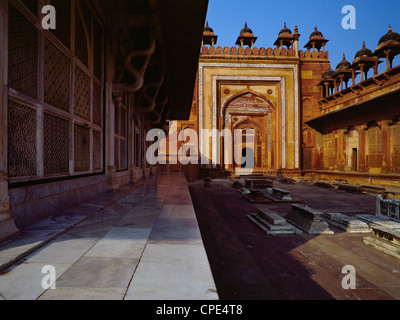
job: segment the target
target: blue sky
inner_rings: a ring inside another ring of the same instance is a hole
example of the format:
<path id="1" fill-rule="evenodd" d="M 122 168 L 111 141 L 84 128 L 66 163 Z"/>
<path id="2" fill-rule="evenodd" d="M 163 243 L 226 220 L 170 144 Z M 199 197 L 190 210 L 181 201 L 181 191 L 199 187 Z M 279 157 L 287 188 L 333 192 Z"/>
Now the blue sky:
<path id="1" fill-rule="evenodd" d="M 295 24 L 299 27 L 300 39 L 300 47 L 302 51 L 316 25 L 329 41 L 326 47 L 330 54 L 331 66 L 333 70 L 341 60 L 344 52 L 348 61 L 353 62 L 356 52 L 362 48 L 362 42 L 366 41 L 366 47 L 373 51 L 377 47 L 380 37 L 387 33 L 390 23 L 394 32 L 400 33 L 400 0 L 357 0 L 351 1 L 333 0 L 214 0 L 209 0 L 209 6 L 207 20 L 217 36 L 219 36 L 217 45 L 231 47 L 235 45 L 238 36 L 246 21 L 258 39 L 255 47 L 272 47 L 285 21 L 288 28 L 294 31 Z M 356 30 L 345 30 L 342 26 L 342 20 L 346 15 L 342 13 L 342 8 L 347 5 L 352 5 L 356 10 Z M 399 64 L 400 58 L 396 57 L 394 65 Z"/>

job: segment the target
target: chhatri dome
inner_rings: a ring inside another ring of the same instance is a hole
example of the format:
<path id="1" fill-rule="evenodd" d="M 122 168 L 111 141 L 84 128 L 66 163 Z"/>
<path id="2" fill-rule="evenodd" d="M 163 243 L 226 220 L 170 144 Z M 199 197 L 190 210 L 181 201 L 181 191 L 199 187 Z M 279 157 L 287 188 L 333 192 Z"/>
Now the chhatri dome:
<path id="1" fill-rule="evenodd" d="M 365 56 L 367 57 L 372 56 L 373 53 L 372 52 L 370 49 L 366 48 L 366 46 L 365 42 L 363 42 L 362 49 L 357 52 L 355 56 L 355 59 Z"/>
<path id="2" fill-rule="evenodd" d="M 344 53 L 343 56 L 343 60 L 337 65 L 336 70 L 344 68 L 347 68 L 351 66 L 351 63 L 346 60 L 346 57 Z"/>
<path id="3" fill-rule="evenodd" d="M 390 41 L 400 41 L 400 34 L 397 33 L 392 31 L 392 27 L 390 25 L 388 31 L 385 35 L 381 37 L 379 41 L 379 45 L 381 45 L 383 43 Z"/>

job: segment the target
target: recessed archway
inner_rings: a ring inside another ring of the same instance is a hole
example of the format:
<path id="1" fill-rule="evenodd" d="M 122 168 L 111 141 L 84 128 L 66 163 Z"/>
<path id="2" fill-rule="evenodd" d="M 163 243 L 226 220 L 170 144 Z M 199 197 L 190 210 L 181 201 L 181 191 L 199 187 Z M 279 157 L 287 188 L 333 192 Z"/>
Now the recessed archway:
<path id="1" fill-rule="evenodd" d="M 222 113 L 221 117 L 220 130 L 227 129 L 232 131 L 233 137 L 236 130 L 244 130 L 249 129 L 254 130 L 254 144 L 253 148 L 255 170 L 263 171 L 274 169 L 274 160 L 276 140 L 275 112 L 275 108 L 271 101 L 262 95 L 248 90 L 237 94 L 228 99 L 221 109 Z M 224 165 L 225 169 L 233 170 L 233 165 Z M 222 156 L 222 164 L 224 157 Z"/>

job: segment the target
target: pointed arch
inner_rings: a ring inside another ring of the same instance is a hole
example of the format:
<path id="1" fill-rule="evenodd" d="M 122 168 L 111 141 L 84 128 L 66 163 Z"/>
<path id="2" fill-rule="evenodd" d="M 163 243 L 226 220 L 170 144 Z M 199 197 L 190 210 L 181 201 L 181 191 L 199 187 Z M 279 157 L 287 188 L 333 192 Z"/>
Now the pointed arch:
<path id="1" fill-rule="evenodd" d="M 249 118 L 241 121 L 236 124 L 235 123 L 234 129 L 239 129 L 247 125 L 251 126 L 255 126 L 256 128 L 262 132 L 260 125 L 255 121 Z"/>
<path id="2" fill-rule="evenodd" d="M 263 158 L 264 160 L 263 151 L 264 132 L 262 129 L 259 123 L 256 122 L 249 118 L 243 120 L 234 125 L 234 130 L 240 130 L 253 129 L 254 131 L 254 136 L 253 140 L 254 144 L 252 150 L 254 157 L 254 163 L 256 168 L 261 169 L 263 166 Z M 249 149 L 247 146 L 245 149 Z"/>
<path id="3" fill-rule="evenodd" d="M 221 116 L 225 115 L 226 111 L 233 102 L 243 97 L 248 94 L 253 95 L 261 99 L 266 102 L 269 106 L 271 111 L 273 111 L 276 109 L 274 105 L 271 100 L 270 100 L 265 96 L 259 93 L 249 89 L 243 91 L 233 95 L 226 100 L 228 101 L 226 101 L 221 109 Z"/>

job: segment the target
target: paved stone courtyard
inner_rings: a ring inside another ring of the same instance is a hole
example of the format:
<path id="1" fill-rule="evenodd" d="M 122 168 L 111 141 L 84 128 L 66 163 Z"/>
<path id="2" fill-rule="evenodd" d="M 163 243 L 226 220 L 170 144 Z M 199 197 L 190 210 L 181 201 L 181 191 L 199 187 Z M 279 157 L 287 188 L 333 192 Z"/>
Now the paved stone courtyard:
<path id="1" fill-rule="evenodd" d="M 267 208 L 285 217 L 291 208 L 291 204 L 272 204 L 254 205 L 244 200 L 239 192 L 231 187 L 231 181 L 213 181 L 210 188 L 204 187 L 204 182 L 194 182 L 189 184 L 193 201 L 219 293 L 221 299 L 277 299 L 281 300 L 290 299 L 324 299 L 357 300 L 396 299 L 400 299 L 400 260 L 380 252 L 364 244 L 362 239 L 367 235 L 346 233 L 341 230 L 331 227 L 335 231 L 334 235 L 311 236 L 306 234 L 290 236 L 267 236 L 245 218 L 259 208 Z M 314 186 L 306 183 L 288 184 L 274 182 L 275 186 L 290 191 L 292 196 L 299 198 L 310 207 L 325 212 L 337 212 L 352 216 L 359 214 L 376 214 L 376 196 L 368 194 L 353 194 Z M 344 290 L 341 285 L 345 275 L 340 272 L 345 265 L 353 265 L 357 273 L 357 290 Z"/>
<path id="2" fill-rule="evenodd" d="M 261 209 L 268 209 L 285 218 L 291 208 L 291 204 L 275 203 L 254 205 L 243 199 L 241 194 L 232 187 L 233 180 L 213 180 L 207 188 L 203 181 L 187 182 L 180 174 L 158 174 L 135 186 L 126 186 L 116 193 L 104 195 L 41 222 L 23 231 L 21 238 L 0 248 L 0 299 L 11 300 L 80 300 L 171 300 L 321 300 L 353 300 L 400 299 L 400 260 L 373 249 L 363 243 L 364 234 L 349 234 L 333 227 L 334 235 L 312 236 L 307 234 L 288 236 L 267 236 L 246 219 L 247 215 Z M 286 190 L 312 208 L 324 212 L 339 212 L 351 216 L 359 214 L 374 214 L 376 209 L 376 196 L 369 194 L 354 194 L 318 187 L 304 183 L 290 184 L 275 182 L 275 186 Z M 57 290 L 44 290 L 41 285 L 43 276 L 41 268 L 46 265 L 53 265 L 57 271 Z M 344 276 L 341 272 L 345 264 L 354 266 L 357 273 L 357 290 L 344 290 L 341 284 Z"/>

